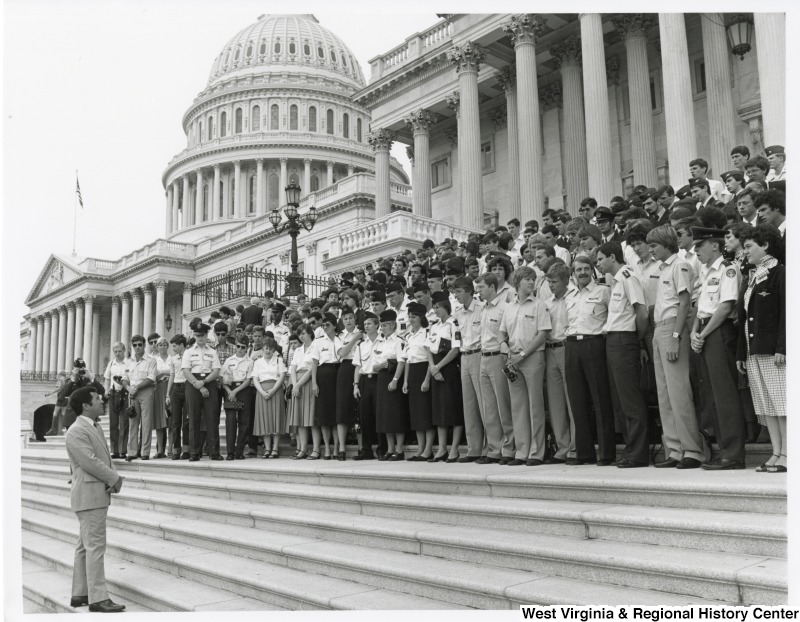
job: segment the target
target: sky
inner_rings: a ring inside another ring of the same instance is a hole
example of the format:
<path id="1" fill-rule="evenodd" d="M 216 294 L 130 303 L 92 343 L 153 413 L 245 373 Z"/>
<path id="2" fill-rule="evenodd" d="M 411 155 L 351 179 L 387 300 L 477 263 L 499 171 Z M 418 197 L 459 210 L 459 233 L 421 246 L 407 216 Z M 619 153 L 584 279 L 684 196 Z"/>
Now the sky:
<path id="1" fill-rule="evenodd" d="M 112 0 L 11 0 L 5 3 L 4 54 L 4 241 L 19 246 L 25 261 L 14 263 L 15 287 L 6 293 L 6 313 L 16 309 L 20 320 L 27 311 L 24 300 L 51 253 L 72 253 L 76 174 L 78 170 L 84 207 L 77 215 L 76 255 L 115 259 L 164 236 L 165 199 L 161 176 L 169 160 L 187 145 L 180 118 L 206 84 L 213 61 L 233 35 L 276 6 L 272 3 L 239 0 L 235 2 Z M 366 13 L 357 13 L 353 4 L 333 15 L 330 3 L 302 8 L 315 14 L 322 25 L 341 37 L 351 48 L 369 81 L 369 60 L 401 43 L 405 38 L 436 23 L 439 18 L 420 3 L 404 5 L 418 12 L 388 16 L 375 13 L 376 4 L 367 4 Z M 395 156 L 407 163 L 404 147 L 397 145 Z"/>

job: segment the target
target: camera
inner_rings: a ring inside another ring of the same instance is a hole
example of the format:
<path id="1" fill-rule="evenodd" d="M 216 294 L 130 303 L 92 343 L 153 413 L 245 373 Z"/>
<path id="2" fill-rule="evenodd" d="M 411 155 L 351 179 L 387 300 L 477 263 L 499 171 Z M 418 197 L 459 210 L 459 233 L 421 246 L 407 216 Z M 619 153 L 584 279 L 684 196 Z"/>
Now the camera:
<path id="1" fill-rule="evenodd" d="M 113 377 L 113 381 L 119 384 L 122 384 L 122 376 L 120 375 L 116 375 L 114 376 Z"/>
<path id="2" fill-rule="evenodd" d="M 78 374 L 81 376 L 85 375 L 86 373 L 86 369 L 82 368 L 78 370 Z"/>
<path id="3" fill-rule="evenodd" d="M 510 382 L 515 382 L 518 377 L 518 370 L 511 364 L 507 364 L 502 370 L 504 374 Z"/>

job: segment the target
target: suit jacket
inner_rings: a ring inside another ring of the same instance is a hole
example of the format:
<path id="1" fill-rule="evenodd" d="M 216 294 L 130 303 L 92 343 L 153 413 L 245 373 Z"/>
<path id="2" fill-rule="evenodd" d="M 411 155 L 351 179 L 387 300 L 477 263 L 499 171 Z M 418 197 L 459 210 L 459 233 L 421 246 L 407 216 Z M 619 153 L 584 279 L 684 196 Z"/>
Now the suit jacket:
<path id="1" fill-rule="evenodd" d="M 779 264 L 768 271 L 766 278 L 754 285 L 747 308 L 744 307 L 744 294 L 747 288 L 747 282 L 742 287 L 737 306 L 739 334 L 737 352 L 737 360 L 744 361 L 747 357 L 747 340 L 749 340 L 750 354 L 773 355 L 777 353 L 786 354 L 785 323 L 785 267 Z M 745 320 L 748 321 L 748 334 L 745 333 Z"/>
<path id="2" fill-rule="evenodd" d="M 66 447 L 72 471 L 71 507 L 74 512 L 107 507 L 110 505 L 110 493 L 108 488 L 115 484 L 119 476 L 113 465 L 106 440 L 101 429 L 92 425 L 84 417 L 78 417 L 75 422 L 69 429 L 66 436 Z"/>
<path id="3" fill-rule="evenodd" d="M 263 310 L 260 306 L 250 305 L 243 310 L 241 316 L 241 322 L 248 324 L 253 324 L 260 327 L 262 324 Z"/>

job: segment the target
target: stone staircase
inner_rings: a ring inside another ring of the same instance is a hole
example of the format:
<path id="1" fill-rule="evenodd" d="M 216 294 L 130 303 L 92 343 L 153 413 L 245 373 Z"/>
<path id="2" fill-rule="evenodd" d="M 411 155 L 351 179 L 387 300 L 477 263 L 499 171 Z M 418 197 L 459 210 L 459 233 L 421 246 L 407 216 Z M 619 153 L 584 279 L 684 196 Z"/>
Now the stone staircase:
<path id="1" fill-rule="evenodd" d="M 497 465 L 312 461 L 282 459 L 222 462 L 153 460 L 115 463 L 125 478 L 122 493 L 113 496 L 108 519 L 107 577 L 112 597 L 135 611 L 211 611 L 327 609 L 510 609 L 522 604 L 783 604 L 787 602 L 787 563 L 786 476 L 743 471 L 719 472 L 551 466 L 508 468 Z M 23 582 L 26 612 L 68 611 L 77 520 L 69 507 L 69 468 L 62 437 L 49 437 L 47 443 L 32 444 L 21 453 Z"/>

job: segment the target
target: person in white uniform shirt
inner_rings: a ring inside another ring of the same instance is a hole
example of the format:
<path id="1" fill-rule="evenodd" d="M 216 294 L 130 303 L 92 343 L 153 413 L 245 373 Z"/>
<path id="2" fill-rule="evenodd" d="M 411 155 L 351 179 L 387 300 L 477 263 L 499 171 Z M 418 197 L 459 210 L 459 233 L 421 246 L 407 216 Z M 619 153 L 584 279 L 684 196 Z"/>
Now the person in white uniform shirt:
<path id="1" fill-rule="evenodd" d="M 766 179 L 767 182 L 786 180 L 786 156 L 784 147 L 780 145 L 774 145 L 765 148 L 765 153 L 770 165 L 770 170 Z"/>
<path id="2" fill-rule="evenodd" d="M 719 181 L 707 178 L 707 175 L 709 167 L 708 162 L 701 158 L 696 158 L 689 162 L 689 170 L 690 174 L 693 179 L 699 179 L 707 181 L 710 189 L 710 193 L 713 197 L 715 201 L 727 202 L 731 197 L 724 185 Z"/>
<path id="3" fill-rule="evenodd" d="M 300 327 L 299 336 L 302 346 L 295 350 L 289 367 L 292 388 L 292 397 L 290 425 L 296 427 L 298 443 L 296 452 L 292 459 L 320 459 L 319 451 L 314 457 L 308 453 L 308 437 L 309 429 L 314 425 L 315 405 L 318 388 L 313 382 L 311 370 L 313 363 L 313 354 L 314 330 L 310 324 Z"/>
<path id="4" fill-rule="evenodd" d="M 141 458 L 147 461 L 150 457 L 150 449 L 152 437 L 154 409 L 154 387 L 156 379 L 156 360 L 144 353 L 145 341 L 143 335 L 134 335 L 131 339 L 133 353 L 127 373 L 123 378 L 123 384 L 126 388 L 137 415 L 129 419 L 130 425 L 127 462 L 135 459 L 140 450 L 139 443 L 139 434 L 141 425 Z"/>
<path id="5" fill-rule="evenodd" d="M 405 337 L 406 345 L 403 352 L 404 370 L 403 392 L 408 396 L 410 421 L 410 429 L 416 433 L 418 448 L 417 453 L 409 457 L 407 461 L 425 461 L 431 458 L 435 432 L 432 421 L 431 380 L 427 352 L 429 332 L 425 306 L 415 302 L 407 306 L 409 327 Z"/>
<path id="6" fill-rule="evenodd" d="M 333 457 L 331 450 L 331 431 L 336 425 L 336 384 L 340 363 L 337 352 L 344 346 L 336 333 L 337 318 L 332 313 L 326 313 L 322 319 L 323 336 L 314 340 L 312 356 L 312 381 L 318 388 L 318 392 L 315 407 L 314 424 L 312 428 L 313 448 L 311 456 L 320 456 L 320 440 L 324 443 L 325 448 L 324 459 L 329 460 Z"/>
<path id="7" fill-rule="evenodd" d="M 513 271 L 513 267 L 507 257 L 497 255 L 487 262 L 487 268 L 496 278 L 498 282 L 497 295 L 507 303 L 514 301 L 516 297 L 516 292 L 508 281 Z"/>
<path id="8" fill-rule="evenodd" d="M 186 409 L 185 385 L 186 381 L 182 368 L 182 356 L 187 344 L 185 335 L 174 335 L 170 340 L 173 353 L 169 360 L 170 368 L 166 399 L 171 413 L 170 419 L 172 447 L 172 460 L 190 459 L 190 431 L 188 413 Z"/>
<path id="9" fill-rule="evenodd" d="M 355 353 L 353 357 L 354 372 L 353 385 L 353 395 L 358 401 L 358 410 L 359 424 L 357 428 L 359 451 L 353 460 L 370 460 L 375 459 L 372 446 L 377 440 L 375 429 L 375 421 L 377 402 L 377 374 L 374 351 L 376 345 L 383 340 L 379 333 L 379 317 L 370 312 L 366 312 L 364 317 L 365 335 L 355 346 Z"/>
<path id="10" fill-rule="evenodd" d="M 214 451 L 218 436 L 219 420 L 217 388 L 217 380 L 221 366 L 216 351 L 208 345 L 207 338 L 210 327 L 206 324 L 200 323 L 194 327 L 195 344 L 184 351 L 181 364 L 186 382 L 186 407 L 189 414 L 191 443 L 192 445 L 190 462 L 199 461 L 203 448 L 201 420 L 205 422 L 207 452 L 212 460 L 222 460 L 221 456 Z"/>
<path id="11" fill-rule="evenodd" d="M 104 374 L 106 394 L 109 398 L 109 422 L 112 459 L 127 458 L 129 419 L 125 411 L 128 405 L 128 394 L 122 383 L 122 378 L 128 374 L 130 362 L 126 355 L 125 345 L 121 342 L 116 342 L 113 347 L 114 358 L 109 363 Z"/>
<path id="12" fill-rule="evenodd" d="M 220 373 L 222 378 L 223 391 L 228 402 L 241 402 L 241 409 L 226 409 L 226 438 L 227 460 L 245 459 L 244 449 L 249 421 L 253 417 L 254 407 L 254 395 L 251 386 L 251 374 L 254 362 L 246 354 L 248 345 L 244 339 L 239 339 L 235 344 L 234 354 L 228 357 L 222 365 Z"/>

